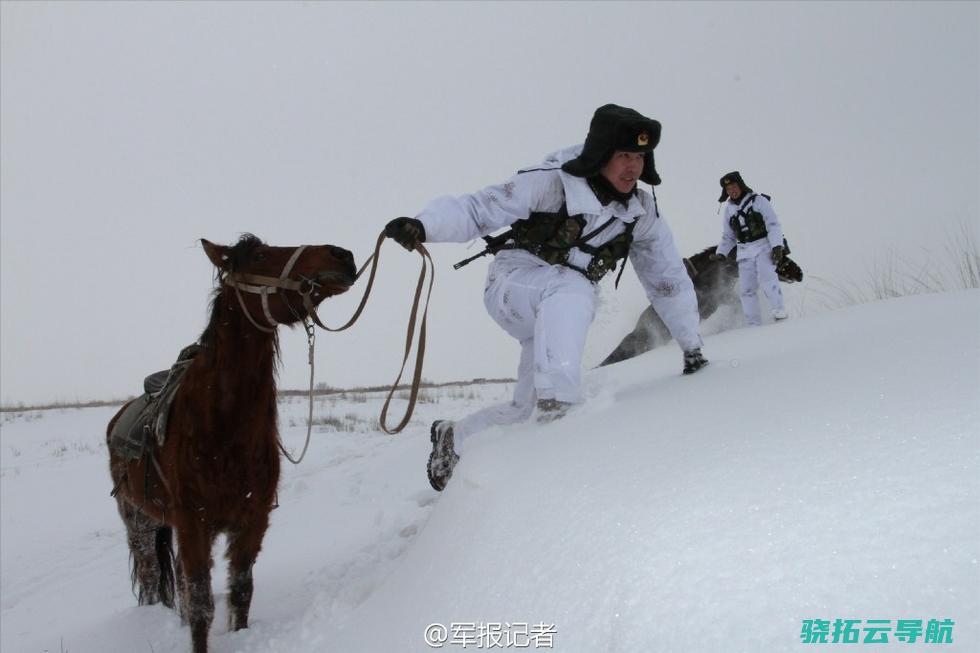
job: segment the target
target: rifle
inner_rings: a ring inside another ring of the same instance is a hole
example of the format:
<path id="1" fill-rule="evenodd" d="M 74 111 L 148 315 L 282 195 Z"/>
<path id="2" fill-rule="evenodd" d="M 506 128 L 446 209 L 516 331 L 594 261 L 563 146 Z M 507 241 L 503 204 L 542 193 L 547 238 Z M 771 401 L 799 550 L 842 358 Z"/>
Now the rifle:
<path id="1" fill-rule="evenodd" d="M 513 229 L 509 229 L 497 236 L 482 236 L 483 240 L 487 243 L 487 247 L 480 252 L 453 265 L 453 269 L 458 269 L 468 264 L 481 257 L 491 254 L 496 254 L 502 249 L 506 248 L 505 244 L 513 235 Z"/>

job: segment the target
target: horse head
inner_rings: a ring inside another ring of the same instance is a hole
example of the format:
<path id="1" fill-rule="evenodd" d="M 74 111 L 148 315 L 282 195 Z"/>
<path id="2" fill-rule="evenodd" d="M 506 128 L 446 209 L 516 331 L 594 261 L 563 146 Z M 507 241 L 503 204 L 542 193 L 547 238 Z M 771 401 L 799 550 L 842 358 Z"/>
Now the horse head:
<path id="1" fill-rule="evenodd" d="M 287 247 L 269 246 L 253 235 L 245 233 L 234 246 L 217 245 L 205 239 L 200 239 L 205 252 L 217 269 L 217 276 L 223 287 L 235 293 L 247 317 L 259 330 L 272 331 L 279 324 L 294 324 L 310 316 L 316 318 L 315 307 L 325 299 L 344 292 L 356 281 L 356 271 L 352 253 L 345 249 L 330 245 Z M 252 315 L 264 317 L 266 325 L 260 324 Z"/>
<path id="2" fill-rule="evenodd" d="M 684 260 L 690 276 L 697 287 L 699 278 L 705 279 L 704 274 L 715 274 L 720 271 L 727 276 L 729 281 L 737 279 L 737 265 L 732 253 L 724 260 L 713 260 L 712 255 L 716 252 L 716 247 L 712 246 Z M 784 283 L 802 282 L 803 272 L 799 265 L 786 254 L 776 269 L 780 281 Z"/>
<path id="3" fill-rule="evenodd" d="M 714 260 L 713 256 L 717 248 L 712 246 L 684 260 L 688 273 L 692 280 L 698 300 L 700 317 L 703 320 L 711 316 L 721 304 L 732 302 L 734 295 L 733 290 L 738 278 L 738 268 L 733 259 Z"/>
<path id="4" fill-rule="evenodd" d="M 777 268 L 776 271 L 780 281 L 786 283 L 802 282 L 803 278 L 803 272 L 799 265 L 788 256 L 784 256 Z"/>

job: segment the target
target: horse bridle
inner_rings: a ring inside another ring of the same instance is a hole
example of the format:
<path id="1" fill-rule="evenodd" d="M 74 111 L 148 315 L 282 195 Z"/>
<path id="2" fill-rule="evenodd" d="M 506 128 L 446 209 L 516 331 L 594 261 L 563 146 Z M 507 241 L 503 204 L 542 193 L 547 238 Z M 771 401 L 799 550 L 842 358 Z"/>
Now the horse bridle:
<path id="1" fill-rule="evenodd" d="M 304 277 L 299 281 L 289 278 L 290 273 L 303 252 L 308 246 L 303 244 L 294 250 L 278 277 L 273 277 L 248 273 L 226 272 L 223 278 L 223 282 L 234 289 L 240 305 L 246 317 L 257 329 L 267 333 L 274 332 L 280 323 L 273 317 L 269 308 L 269 295 L 274 294 L 280 289 L 296 291 L 302 298 L 303 305 L 311 319 L 323 328 L 311 298 L 312 294 L 320 284 L 312 279 Z M 260 295 L 263 312 L 269 326 L 260 325 L 253 317 L 245 304 L 242 292 Z M 284 303 L 297 318 L 301 317 L 283 296 Z"/>
<path id="2" fill-rule="evenodd" d="M 292 254 L 278 277 L 272 277 L 247 273 L 226 272 L 222 278 L 223 282 L 234 289 L 242 309 L 249 321 L 259 330 L 269 333 L 274 332 L 279 322 L 272 317 L 268 304 L 268 296 L 281 289 L 297 291 L 303 299 L 303 304 L 309 317 L 322 329 L 333 332 L 343 331 L 353 325 L 361 314 L 371 293 L 377 270 L 381 247 L 386 237 L 385 231 L 378 236 L 374 252 L 357 272 L 354 278 L 355 283 L 370 265 L 371 269 L 364 294 L 352 317 L 342 326 L 335 328 L 328 327 L 321 322 L 311 299 L 312 294 L 320 285 L 316 280 L 303 277 L 299 282 L 288 277 L 306 246 L 299 246 Z M 420 242 L 414 247 L 423 259 L 407 329 L 404 356 L 398 376 L 390 389 L 381 411 L 379 425 L 384 432 L 394 434 L 403 430 L 411 418 L 417 399 L 425 350 L 428 303 L 431 296 L 434 273 L 434 264 L 428 252 Z M 415 365 L 406 412 L 399 424 L 390 429 L 386 422 L 388 408 L 400 381 L 413 344 L 417 315 L 428 272 L 429 284 L 419 328 L 419 337 Z M 292 458 L 279 441 L 279 447 L 289 461 L 298 464 L 307 451 L 311 434 L 314 379 L 314 329 L 304 318 L 303 322 L 307 333 L 310 371 L 308 428 L 306 442 L 298 460 Z M 242 291 L 260 295 L 264 314 L 270 326 L 262 326 L 251 316 L 242 296 Z M 303 319 L 283 295 L 283 301 L 296 318 Z"/>

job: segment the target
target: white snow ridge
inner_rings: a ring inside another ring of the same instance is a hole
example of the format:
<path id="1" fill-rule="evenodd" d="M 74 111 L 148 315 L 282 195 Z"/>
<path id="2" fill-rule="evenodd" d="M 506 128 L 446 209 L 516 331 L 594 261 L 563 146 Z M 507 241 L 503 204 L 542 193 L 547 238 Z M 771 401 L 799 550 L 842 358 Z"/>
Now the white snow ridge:
<path id="1" fill-rule="evenodd" d="M 690 377 L 681 376 L 679 351 L 674 345 L 587 374 L 588 402 L 559 422 L 493 430 L 471 439 L 445 492 L 436 494 L 426 483 L 429 421 L 456 417 L 509 393 L 507 385 L 432 390 L 408 429 L 394 438 L 371 429 L 379 400 L 376 396 L 325 397 L 315 405 L 320 425 L 303 465 L 285 466 L 273 522 L 256 565 L 250 628 L 234 633 L 225 631 L 224 563 L 216 549 L 215 589 L 218 608 L 209 643 L 215 653 L 405 652 L 434 650 L 424 637 L 430 623 L 446 628 L 440 650 L 535 648 L 575 652 L 769 652 L 847 649 L 833 642 L 834 621 L 851 619 L 858 652 L 980 651 L 980 291 L 971 290 L 886 301 L 706 338 L 704 350 L 712 365 Z M 138 607 L 130 589 L 125 535 L 110 490 L 103 431 L 114 407 L 3 413 L 0 531 L 1 647 L 4 652 L 165 653 L 189 650 L 190 637 L 174 612 L 161 607 Z M 298 449 L 305 434 L 305 404 L 296 399 L 281 404 L 281 425 L 287 445 Z M 830 621 L 827 643 L 806 643 L 804 624 Z M 952 643 L 926 643 L 927 623 L 951 621 L 945 632 Z M 922 633 L 914 643 L 900 639 L 899 621 L 921 621 Z M 874 619 L 887 641 L 866 645 Z"/>

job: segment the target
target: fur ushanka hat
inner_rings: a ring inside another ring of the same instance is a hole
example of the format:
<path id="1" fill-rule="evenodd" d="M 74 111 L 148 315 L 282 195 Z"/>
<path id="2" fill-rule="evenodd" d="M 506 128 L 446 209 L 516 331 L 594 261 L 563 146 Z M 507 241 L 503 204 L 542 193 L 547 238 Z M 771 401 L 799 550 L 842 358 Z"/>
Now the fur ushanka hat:
<path id="1" fill-rule="evenodd" d="M 727 191 L 723 188 L 730 183 L 735 183 L 742 189 L 742 197 L 753 192 L 751 188 L 748 187 L 742 178 L 739 171 L 734 171 L 723 175 L 720 179 L 720 184 L 722 188 L 718 201 L 722 202 L 729 198 Z"/>
<path id="2" fill-rule="evenodd" d="M 645 152 L 644 167 L 639 179 L 651 185 L 660 185 L 661 180 L 655 169 L 653 150 L 659 142 L 661 133 L 661 125 L 658 121 L 647 118 L 635 110 L 610 104 L 597 108 L 592 119 L 582 152 L 578 157 L 567 162 L 562 167 L 563 171 L 577 177 L 591 177 L 597 175 L 615 151 Z"/>

